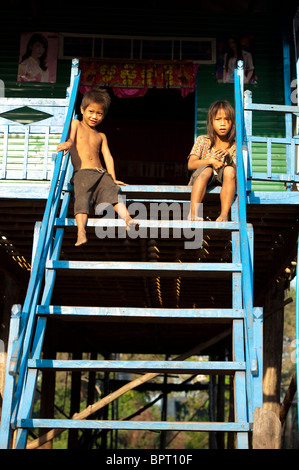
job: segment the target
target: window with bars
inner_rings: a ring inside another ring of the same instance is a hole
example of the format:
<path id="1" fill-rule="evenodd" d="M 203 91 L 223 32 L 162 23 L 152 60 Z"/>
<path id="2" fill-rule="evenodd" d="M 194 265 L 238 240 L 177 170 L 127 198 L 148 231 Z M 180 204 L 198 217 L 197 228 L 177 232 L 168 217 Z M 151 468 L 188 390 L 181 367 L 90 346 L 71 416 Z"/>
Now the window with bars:
<path id="1" fill-rule="evenodd" d="M 195 63 L 213 64 L 216 63 L 216 38 L 176 38 L 154 37 L 135 37 L 95 35 L 89 35 L 66 33 L 60 33 L 60 41 L 59 56 L 61 59 L 74 58 L 89 58 L 112 59 L 137 60 L 191 60 Z"/>

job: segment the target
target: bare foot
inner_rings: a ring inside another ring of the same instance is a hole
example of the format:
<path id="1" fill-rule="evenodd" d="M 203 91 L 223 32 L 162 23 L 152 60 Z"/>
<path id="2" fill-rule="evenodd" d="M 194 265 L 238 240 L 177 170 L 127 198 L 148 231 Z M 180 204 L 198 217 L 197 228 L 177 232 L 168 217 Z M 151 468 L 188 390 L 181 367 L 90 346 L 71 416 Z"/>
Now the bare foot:
<path id="1" fill-rule="evenodd" d="M 194 221 L 201 221 L 205 220 L 201 217 L 188 215 L 188 216 L 187 220 Z"/>
<path id="2" fill-rule="evenodd" d="M 85 230 L 80 231 L 82 230 L 78 231 L 77 240 L 75 244 L 75 246 L 80 246 L 86 244 L 88 240 L 87 239 Z"/>
<path id="3" fill-rule="evenodd" d="M 218 222 L 227 222 L 229 220 L 228 217 L 228 216 L 220 214 L 218 218 L 215 220 Z"/>

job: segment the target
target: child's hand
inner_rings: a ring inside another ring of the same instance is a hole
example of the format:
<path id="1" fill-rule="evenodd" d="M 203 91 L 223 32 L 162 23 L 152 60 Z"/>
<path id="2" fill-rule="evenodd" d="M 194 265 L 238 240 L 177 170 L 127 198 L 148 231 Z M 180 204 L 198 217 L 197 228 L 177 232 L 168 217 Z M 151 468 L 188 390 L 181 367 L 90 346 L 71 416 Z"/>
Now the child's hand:
<path id="1" fill-rule="evenodd" d="M 69 142 L 63 142 L 59 144 L 58 145 L 56 150 L 58 154 L 59 151 L 64 151 L 64 155 L 69 151 L 71 147 L 71 143 Z"/>
<path id="2" fill-rule="evenodd" d="M 233 161 L 231 156 L 227 149 L 213 149 L 212 156 L 212 164 L 216 170 L 222 167 L 223 166 L 227 163 L 231 164 Z M 216 162 L 220 163 L 220 165 L 219 166 Z"/>
<path id="3" fill-rule="evenodd" d="M 118 185 L 122 186 L 123 185 L 127 185 L 127 184 L 121 181 L 115 180 L 115 183 Z"/>
<path id="4" fill-rule="evenodd" d="M 213 158 L 217 159 L 218 160 L 222 160 L 224 162 L 226 157 L 229 156 L 229 152 L 225 149 L 213 149 Z"/>
<path id="5" fill-rule="evenodd" d="M 219 160 L 215 157 L 212 157 L 214 158 L 211 158 L 211 162 L 212 166 L 216 169 L 214 170 L 219 170 L 220 168 L 224 166 L 224 165 L 223 161 Z"/>

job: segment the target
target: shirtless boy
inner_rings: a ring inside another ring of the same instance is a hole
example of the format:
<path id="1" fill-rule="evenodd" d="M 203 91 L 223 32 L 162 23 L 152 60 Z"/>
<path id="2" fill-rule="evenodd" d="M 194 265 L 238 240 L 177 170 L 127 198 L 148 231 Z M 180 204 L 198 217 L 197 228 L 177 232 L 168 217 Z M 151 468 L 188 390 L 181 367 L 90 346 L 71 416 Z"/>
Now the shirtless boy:
<path id="1" fill-rule="evenodd" d="M 89 211 L 91 205 L 95 206 L 100 203 L 108 203 L 113 205 L 115 211 L 125 220 L 127 227 L 133 222 L 124 204 L 119 198 L 119 185 L 125 184 L 116 180 L 114 165 L 114 161 L 109 149 L 106 137 L 104 133 L 98 132 L 97 127 L 103 120 L 108 110 L 110 103 L 110 98 L 106 90 L 98 90 L 91 90 L 84 95 L 81 104 L 82 122 L 76 119 L 72 120 L 69 138 L 66 142 L 60 143 L 57 147 L 57 152 L 64 151 L 64 155 L 69 151 L 74 170 L 73 183 L 74 181 L 74 212 L 78 231 L 76 244 L 74 245 L 79 246 L 87 243 L 87 239 L 85 227 L 88 219 Z M 100 151 L 105 161 L 106 171 L 102 166 L 100 158 Z"/>

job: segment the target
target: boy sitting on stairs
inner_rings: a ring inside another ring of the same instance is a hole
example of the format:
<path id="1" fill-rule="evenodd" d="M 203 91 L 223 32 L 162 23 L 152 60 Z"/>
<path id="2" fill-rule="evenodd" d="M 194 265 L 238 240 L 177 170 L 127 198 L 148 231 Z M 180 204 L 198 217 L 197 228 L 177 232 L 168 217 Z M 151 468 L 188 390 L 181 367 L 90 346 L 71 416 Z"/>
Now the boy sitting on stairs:
<path id="1" fill-rule="evenodd" d="M 105 134 L 98 131 L 97 127 L 103 120 L 109 108 L 111 100 L 109 95 L 106 90 L 100 89 L 87 91 L 83 97 L 81 105 L 82 121 L 76 119 L 72 119 L 69 138 L 66 142 L 60 143 L 57 147 L 57 152 L 64 151 L 64 155 L 69 151 L 74 170 L 73 180 L 74 186 L 74 213 L 78 231 L 76 244 L 74 245 L 79 246 L 87 243 L 87 238 L 85 229 L 88 218 L 90 207 L 102 203 L 107 203 L 113 205 L 114 209 L 125 221 L 128 229 L 133 222 L 124 204 L 119 196 L 119 185 L 125 184 L 116 180 L 113 157 L 110 152 Z M 106 171 L 102 166 L 100 158 L 100 151 L 105 161 Z"/>

